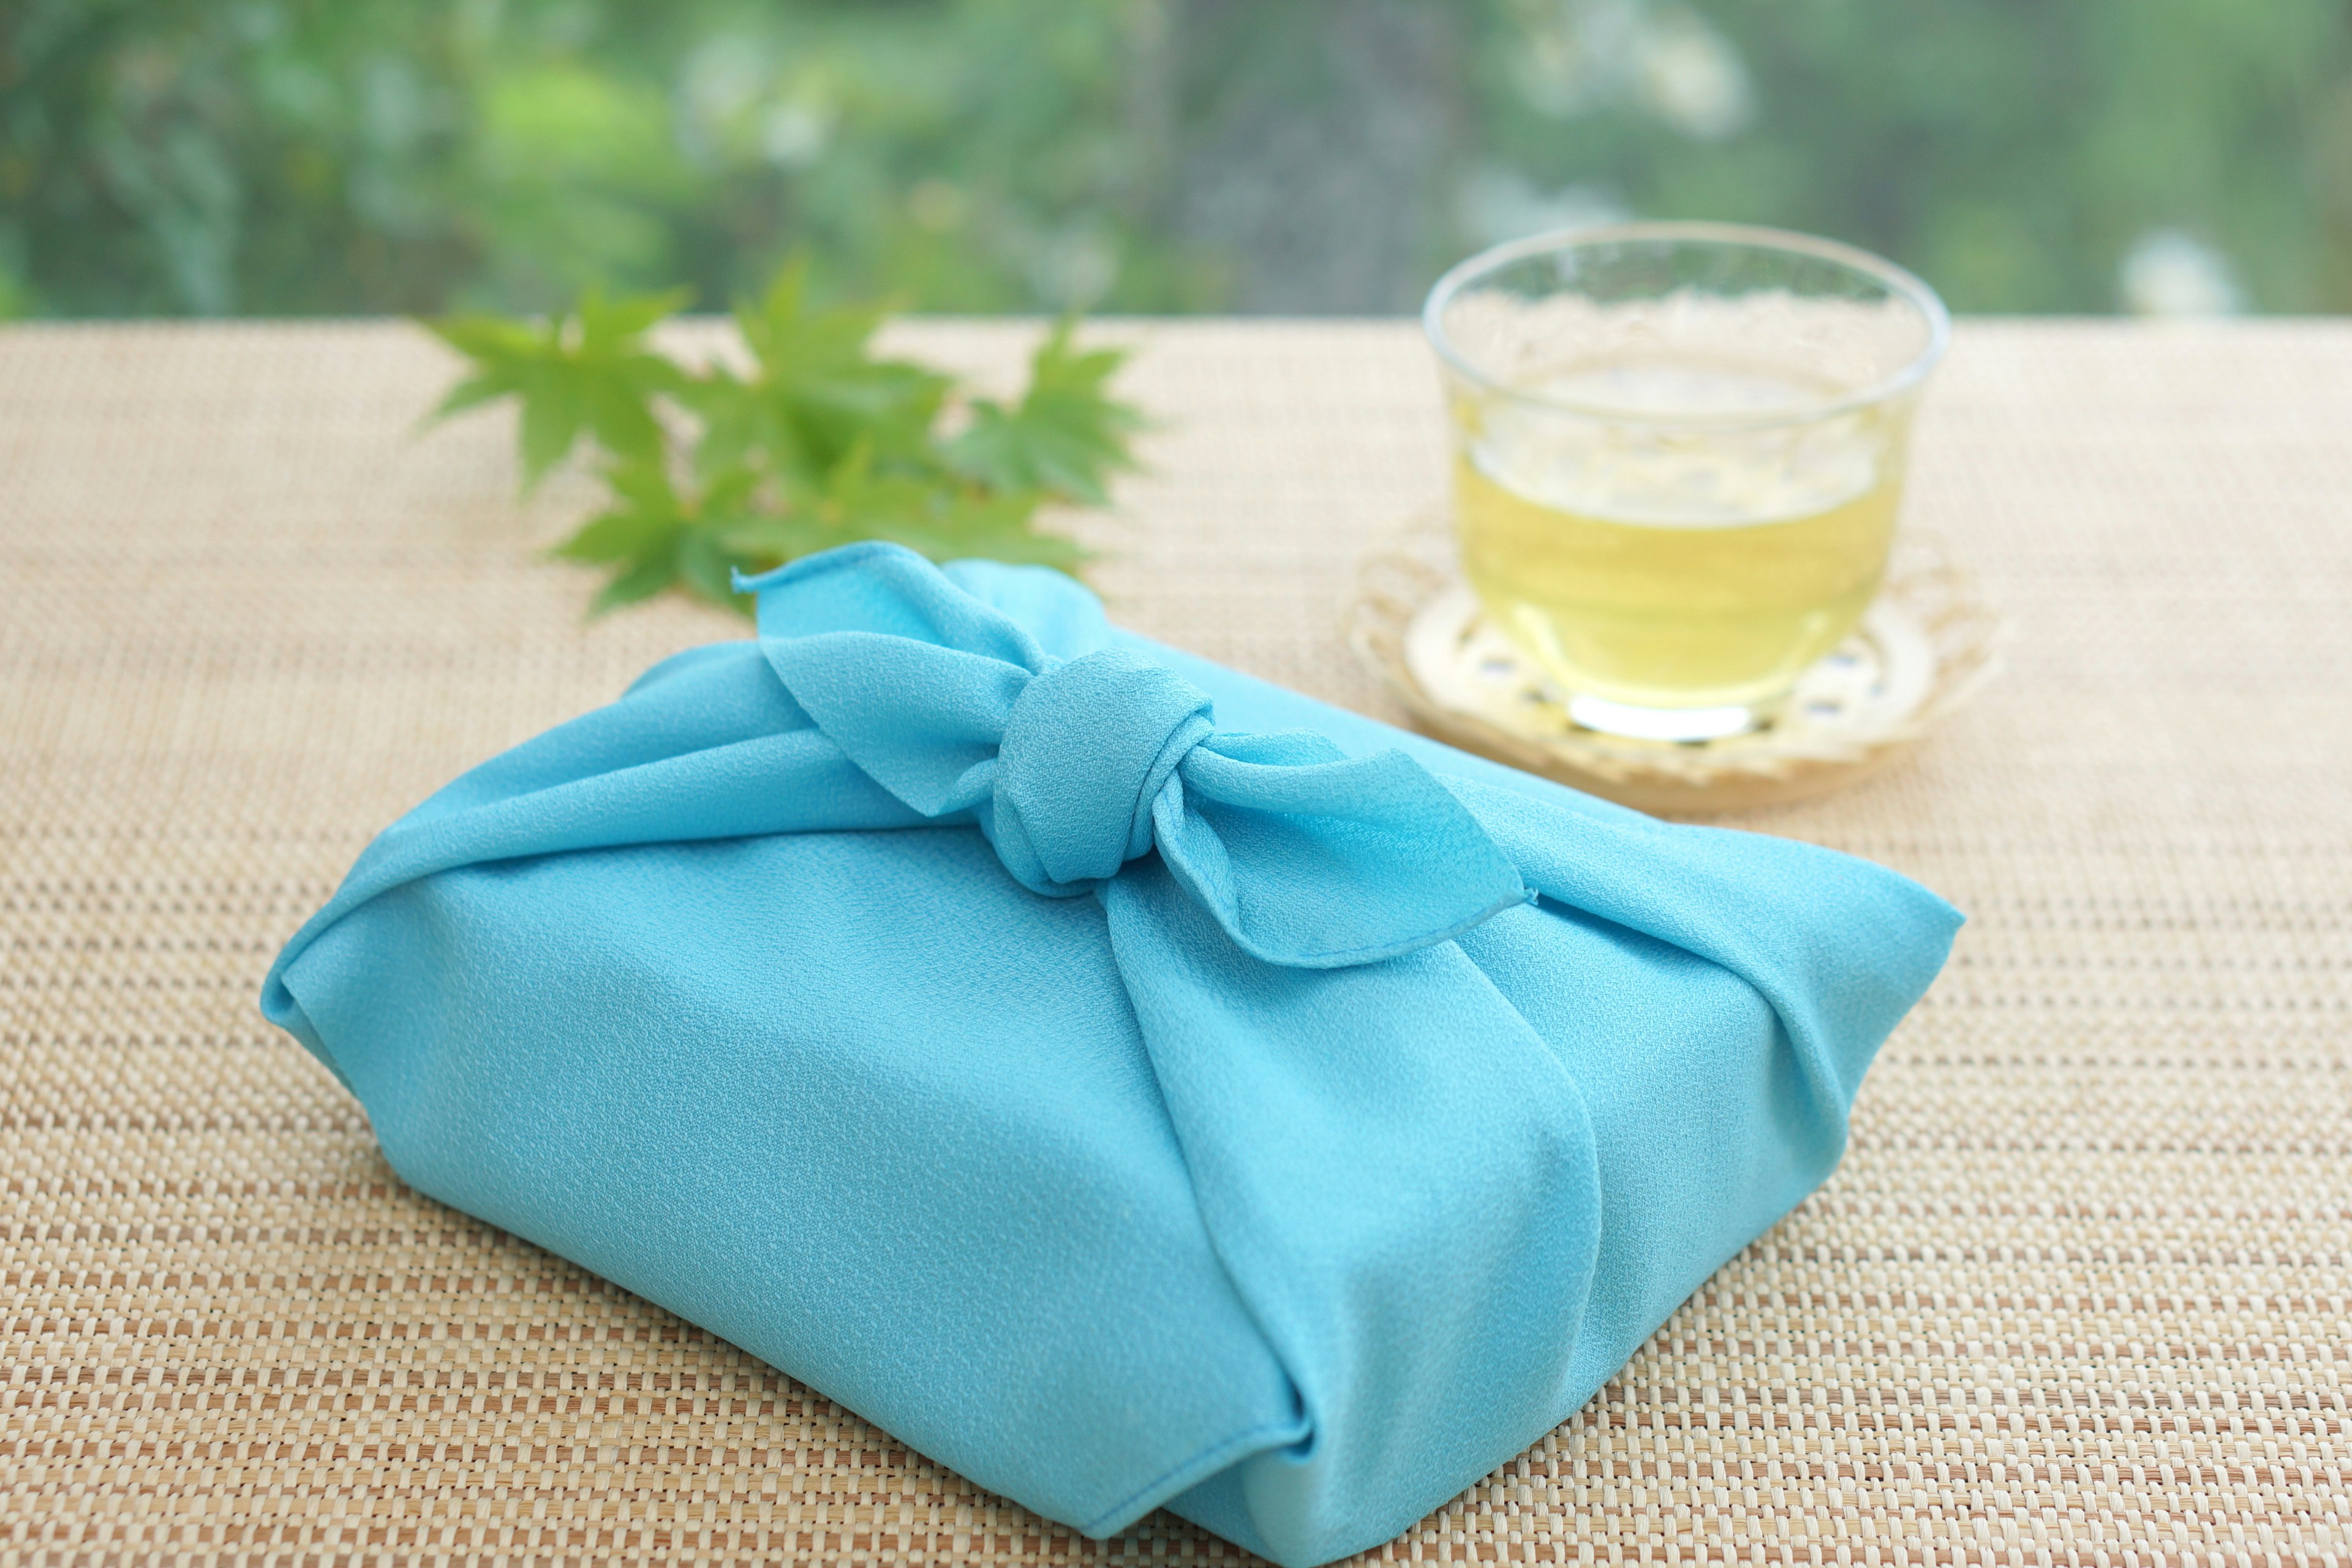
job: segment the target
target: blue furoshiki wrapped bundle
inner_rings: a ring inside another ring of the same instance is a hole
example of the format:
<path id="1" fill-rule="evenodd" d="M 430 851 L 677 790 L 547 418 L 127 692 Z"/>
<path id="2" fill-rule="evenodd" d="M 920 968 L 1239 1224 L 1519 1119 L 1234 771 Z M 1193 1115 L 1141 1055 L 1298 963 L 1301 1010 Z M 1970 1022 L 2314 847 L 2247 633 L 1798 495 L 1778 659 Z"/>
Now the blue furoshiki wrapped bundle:
<path id="1" fill-rule="evenodd" d="M 1054 574 L 858 545 L 758 578 L 759 638 L 695 649 L 656 666 L 623 698 L 467 773 L 383 834 L 275 963 L 263 1005 L 360 1096 L 392 1163 L 417 1188 L 572 1258 L 752 1352 L 976 1481 L 1095 1535 L 1164 1506 L 1284 1564 L 1313 1564 L 1388 1539 L 1562 1421 L 1706 1278 L 1828 1174 L 1864 1066 L 1942 964 L 1959 916 L 1915 883 L 1853 858 L 1773 837 L 1657 823 L 1112 629 L 1085 589 Z"/>

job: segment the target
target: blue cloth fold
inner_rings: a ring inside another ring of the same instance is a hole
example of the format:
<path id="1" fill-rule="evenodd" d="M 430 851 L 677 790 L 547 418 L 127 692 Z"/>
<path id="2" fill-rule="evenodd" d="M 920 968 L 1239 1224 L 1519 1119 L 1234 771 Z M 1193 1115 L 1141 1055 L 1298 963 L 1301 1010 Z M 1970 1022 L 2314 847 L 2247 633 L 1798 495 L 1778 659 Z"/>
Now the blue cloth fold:
<path id="1" fill-rule="evenodd" d="M 1164 665 L 1130 649 L 1103 648 L 1066 660 L 1046 652 L 1008 616 L 986 613 L 921 557 L 887 543 L 840 548 L 738 583 L 759 596 L 760 645 L 784 689 L 849 761 L 927 819 L 971 817 L 1020 884 L 1051 897 L 1086 893 L 1156 847 L 1162 864 L 1246 953 L 1276 964 L 1325 968 L 1392 957 L 1449 939 L 1533 895 L 1470 813 L 1420 765 L 1398 751 L 1353 759 L 1317 733 L 1218 734 L 1211 698 Z"/>
<path id="2" fill-rule="evenodd" d="M 984 1485 L 1096 1534 L 1163 1504 L 1288 1565 L 1323 1562 L 1390 1537 L 1571 1413 L 1699 1281 L 1827 1175 L 1863 1068 L 1942 963 L 1958 917 L 1933 895 L 1879 868 L 1804 844 L 1655 822 L 1262 684 L 1109 627 L 1086 591 L 1053 574 L 856 545 L 759 577 L 759 637 L 666 660 L 620 700 L 474 769 L 383 833 L 271 968 L 262 1004 L 364 1100 L 388 1158 L 418 1188 L 542 1243 L 743 1345 Z"/>

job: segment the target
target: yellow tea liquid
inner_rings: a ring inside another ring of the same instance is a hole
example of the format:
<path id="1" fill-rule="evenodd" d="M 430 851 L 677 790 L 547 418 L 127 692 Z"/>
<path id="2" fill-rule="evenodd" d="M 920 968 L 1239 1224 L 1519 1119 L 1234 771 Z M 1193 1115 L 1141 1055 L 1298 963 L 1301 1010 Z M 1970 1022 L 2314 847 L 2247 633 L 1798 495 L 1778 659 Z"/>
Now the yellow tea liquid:
<path id="1" fill-rule="evenodd" d="M 1895 521 L 1901 479 L 1881 414 L 1845 416 L 1843 427 L 1796 437 L 1698 432 L 1623 451 L 1587 431 L 1565 448 L 1534 423 L 1518 430 L 1489 422 L 1457 461 L 1456 524 L 1467 577 L 1497 623 L 1569 691 L 1648 709 L 1769 705 L 1856 626 L 1880 584 Z"/>

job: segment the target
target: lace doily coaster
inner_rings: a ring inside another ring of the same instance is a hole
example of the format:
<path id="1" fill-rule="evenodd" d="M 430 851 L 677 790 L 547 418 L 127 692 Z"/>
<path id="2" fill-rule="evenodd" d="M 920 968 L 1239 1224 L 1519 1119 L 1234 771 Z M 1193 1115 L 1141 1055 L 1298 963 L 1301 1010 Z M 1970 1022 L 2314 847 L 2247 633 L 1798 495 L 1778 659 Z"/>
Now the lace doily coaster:
<path id="1" fill-rule="evenodd" d="M 1884 764 L 1977 692 L 1996 671 L 2009 626 L 1939 540 L 1910 531 L 1899 534 L 1885 584 L 1856 633 L 1803 675 L 1781 714 L 1765 729 L 1701 742 L 1649 741 L 1595 731 L 1570 719 L 1563 694 L 1486 617 L 1457 572 L 1452 532 L 1442 516 L 1423 516 L 1363 558 L 1347 615 L 1348 641 L 1429 733 L 1453 744 L 1649 812 L 1706 814 L 1790 800 L 1838 787 Z"/>

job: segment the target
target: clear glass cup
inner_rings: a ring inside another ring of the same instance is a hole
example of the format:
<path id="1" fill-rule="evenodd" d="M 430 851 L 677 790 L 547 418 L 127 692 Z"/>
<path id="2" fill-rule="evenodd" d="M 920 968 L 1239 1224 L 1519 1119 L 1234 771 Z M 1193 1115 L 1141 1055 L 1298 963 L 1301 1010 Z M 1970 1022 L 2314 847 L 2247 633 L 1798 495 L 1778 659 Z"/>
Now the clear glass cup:
<path id="1" fill-rule="evenodd" d="M 1859 249 L 1793 233 L 1721 224 L 1648 223 L 1581 229 L 1504 244 L 1463 262 L 1436 283 L 1423 321 L 1443 368 L 1455 446 L 1454 521 L 1465 574 L 1491 617 L 1560 686 L 1575 721 L 1596 730 L 1670 741 L 1717 739 L 1769 723 L 1800 675 L 1854 629 L 1880 585 L 1895 525 L 1912 415 L 1921 385 L 1947 346 L 1949 317 L 1935 292 L 1910 273 Z"/>

